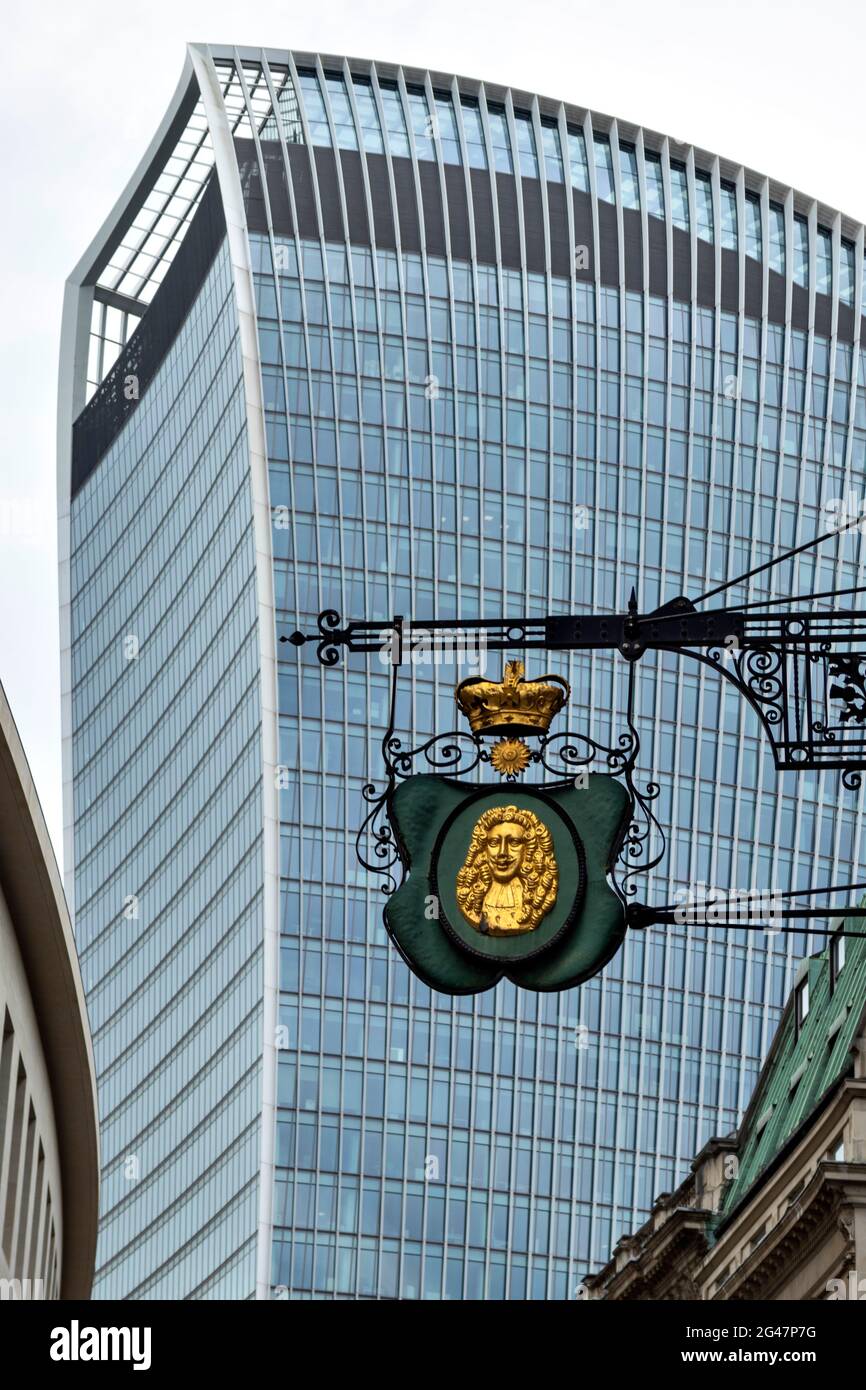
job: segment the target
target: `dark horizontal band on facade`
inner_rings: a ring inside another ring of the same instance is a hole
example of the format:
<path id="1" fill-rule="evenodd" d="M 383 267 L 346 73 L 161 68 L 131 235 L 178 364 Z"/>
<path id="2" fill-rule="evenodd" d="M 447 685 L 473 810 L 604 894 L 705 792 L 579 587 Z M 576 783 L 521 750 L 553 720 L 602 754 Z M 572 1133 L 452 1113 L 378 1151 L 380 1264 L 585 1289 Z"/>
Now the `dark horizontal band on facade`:
<path id="1" fill-rule="evenodd" d="M 598 258 L 598 282 L 610 288 L 621 283 L 617 208 L 597 198 L 598 240 L 594 234 L 591 194 L 567 185 L 481 169 L 442 165 L 427 161 L 392 156 L 393 188 L 386 156 L 341 149 L 338 157 L 328 148 L 288 144 L 288 173 L 281 143 L 260 140 L 261 164 L 254 140 L 234 140 L 249 230 L 444 257 L 566 277 L 592 283 Z M 153 301 L 114 366 L 74 424 L 71 493 L 74 498 L 133 413 L 186 317 L 225 235 L 225 219 L 217 180 L 212 174 L 186 236 Z M 665 221 L 648 215 L 646 257 L 641 212 L 624 207 L 622 257 L 624 289 L 713 308 L 737 314 L 740 303 L 739 254 L 734 250 L 720 249 L 720 284 L 716 295 L 716 248 L 697 238 L 694 286 L 691 237 L 679 227 L 671 227 L 671 286 Z M 742 308 L 749 319 L 763 318 L 763 265 L 746 257 Z M 781 326 L 786 322 L 786 283 L 784 275 L 767 268 L 767 319 Z M 795 283 L 792 287 L 791 324 L 794 329 L 809 331 L 809 292 Z M 832 299 L 816 293 L 814 332 L 829 339 L 832 326 Z M 853 308 L 839 303 L 837 333 L 841 342 L 854 342 L 856 322 Z M 127 391 L 128 379 L 135 378 L 135 393 Z M 571 227 L 566 199 L 572 197 Z"/>
<path id="2" fill-rule="evenodd" d="M 620 285 L 620 252 L 616 206 L 598 198 L 598 245 L 596 249 L 590 194 L 572 187 L 573 227 L 569 228 L 567 185 L 508 174 L 447 164 L 440 165 L 419 159 L 417 187 L 412 159 L 392 156 L 393 198 L 386 156 L 341 149 L 338 158 L 330 148 L 309 146 L 287 144 L 295 214 L 294 218 L 281 145 L 275 142 L 260 141 L 261 169 L 253 140 L 237 139 L 236 146 L 250 230 L 387 248 L 470 260 L 473 253 L 479 263 L 569 277 L 574 266 L 577 280 L 593 281 L 597 252 L 599 281 L 607 287 Z M 676 301 L 712 308 L 716 305 L 716 249 L 711 243 L 698 238 L 695 285 L 692 281 L 691 239 L 688 232 L 672 226 L 672 284 L 669 288 L 666 225 L 661 219 L 648 215 L 646 272 L 641 212 L 623 208 L 623 259 L 625 290 L 673 297 Z M 718 300 L 723 311 L 738 312 L 740 296 L 738 252 L 722 248 Z M 748 256 L 745 260 L 744 313 L 759 320 L 763 312 L 763 266 Z M 785 324 L 785 276 L 768 268 L 768 318 L 771 323 Z M 809 293 L 796 283 L 792 287 L 791 321 L 794 329 L 809 330 Z M 829 338 L 831 331 L 832 299 L 815 294 L 815 332 Z M 837 332 L 841 341 L 854 341 L 855 317 L 852 307 L 840 303 Z M 586 247 L 586 265 L 580 266 L 577 251 Z M 545 238 L 545 203 L 549 240 L 549 265 Z M 365 187 L 364 164 L 369 185 L 369 211 Z"/>

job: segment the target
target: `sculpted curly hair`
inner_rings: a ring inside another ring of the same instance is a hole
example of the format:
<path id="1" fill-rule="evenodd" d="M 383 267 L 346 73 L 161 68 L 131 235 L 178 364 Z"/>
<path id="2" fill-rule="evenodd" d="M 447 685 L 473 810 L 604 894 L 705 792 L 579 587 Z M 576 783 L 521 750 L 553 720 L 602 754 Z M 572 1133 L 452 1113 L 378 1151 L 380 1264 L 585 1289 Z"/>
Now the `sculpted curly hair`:
<path id="1" fill-rule="evenodd" d="M 512 806 L 492 808 L 482 813 L 474 827 L 465 861 L 457 876 L 456 896 L 458 905 L 464 917 L 476 928 L 482 928 L 483 904 L 494 875 L 485 849 L 488 832 L 496 825 L 506 821 L 519 824 L 526 833 L 526 847 L 517 875 L 522 886 L 522 906 L 518 920 L 526 930 L 534 929 L 556 900 L 558 885 L 558 871 L 551 833 L 533 812 Z"/>

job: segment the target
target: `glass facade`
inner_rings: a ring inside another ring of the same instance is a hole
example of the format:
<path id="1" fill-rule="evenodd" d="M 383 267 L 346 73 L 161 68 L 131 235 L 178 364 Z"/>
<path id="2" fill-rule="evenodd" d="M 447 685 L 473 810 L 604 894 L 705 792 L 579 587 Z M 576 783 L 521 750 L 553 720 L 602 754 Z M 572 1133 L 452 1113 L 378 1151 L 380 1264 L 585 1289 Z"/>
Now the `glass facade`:
<path id="1" fill-rule="evenodd" d="M 608 281 L 602 238 L 629 218 L 652 250 L 658 237 L 731 258 L 746 282 L 807 284 L 852 306 L 858 293 L 853 244 L 746 187 L 595 128 L 564 109 L 529 110 L 468 83 L 458 99 L 422 74 L 380 77 L 370 64 L 326 72 L 309 57 L 215 54 L 211 60 L 239 141 L 246 199 L 270 491 L 276 632 L 311 631 L 321 608 L 336 608 L 345 619 L 621 611 L 634 583 L 644 612 L 680 594 L 695 596 L 827 528 L 824 507 L 864 476 L 866 359 L 821 307 L 804 326 L 774 322 L 763 304 L 743 312 L 700 302 L 697 290 Z M 733 1130 L 749 1097 L 806 938 L 704 929 L 635 932 L 597 980 L 562 996 L 523 993 L 506 983 L 473 999 L 438 996 L 413 978 L 384 935 L 379 884 L 357 865 L 354 841 L 387 719 L 388 673 L 375 659 L 322 670 L 311 648 L 279 648 L 280 872 L 280 1030 L 271 1284 L 294 1298 L 565 1298 L 683 1175 L 707 1137 Z M 130 1288 L 137 1249 L 153 1251 L 133 1290 L 182 1289 L 183 1244 L 234 1200 L 236 1214 L 213 1237 L 235 1254 L 234 1284 L 187 1281 L 186 1291 L 249 1293 L 245 1259 L 254 1230 L 257 986 L 260 998 L 255 613 L 243 401 L 227 261 L 221 258 L 139 410 L 74 503 L 76 898 L 104 1099 L 103 1289 Z M 717 673 L 662 655 L 641 660 L 636 691 L 644 777 L 662 786 L 656 814 L 670 831 L 668 853 L 642 897 L 660 902 L 698 884 L 772 889 L 842 881 L 860 856 L 860 803 L 828 777 L 779 778 L 753 713 Z M 152 1052 L 149 990 L 165 980 L 167 1017 L 190 1030 L 196 962 L 215 1017 L 236 1029 L 198 1076 L 202 1101 L 235 1086 L 237 1110 L 214 1124 L 220 1153 L 189 1186 L 189 1231 L 172 1217 L 171 1155 L 153 1169 L 152 1206 L 123 1184 L 122 1158 L 159 1115 L 140 1114 L 140 1098 L 169 1078 L 179 1115 L 195 1083 L 175 1067 L 182 1041 L 168 1031 Z M 170 452 L 186 410 L 201 411 L 220 438 L 203 455 L 227 490 L 220 517 L 238 538 L 218 545 L 226 589 L 207 570 L 208 538 L 192 525 L 181 549 L 167 495 L 149 530 L 125 531 L 140 497 L 146 425 L 181 496 L 198 475 Z M 203 738 L 231 740 L 232 776 L 216 786 L 176 743 L 161 666 L 117 667 L 116 642 L 167 572 L 165 623 L 188 661 L 213 659 L 213 687 L 175 675 Z M 624 727 L 624 664 L 601 654 L 543 659 L 572 683 L 573 723 L 606 743 Z M 861 538 L 854 532 L 726 595 L 731 602 L 857 583 Z M 454 725 L 454 668 L 416 665 L 402 681 L 397 735 L 413 742 Z M 533 250 L 529 201 L 508 203 L 512 186 L 525 201 L 544 188 L 547 208 L 588 206 L 598 238 L 588 269 L 555 270 L 552 211 Z M 165 885 L 172 946 L 104 927 L 117 902 L 155 873 L 163 855 L 177 876 Z M 215 841 L 232 893 L 204 920 L 235 949 L 239 998 L 230 1007 L 194 895 Z M 202 816 L 172 820 L 136 781 L 132 723 Z M 489 251 L 480 221 L 461 255 L 457 203 L 498 204 Z M 191 954 L 182 982 L 165 969 L 186 940 Z M 435 211 L 446 190 L 452 206 L 437 248 Z M 184 604 L 212 612 L 216 632 L 207 637 Z M 213 421 L 215 381 L 226 394 L 224 431 Z M 201 326 L 206 315 L 224 350 L 217 363 Z M 148 1072 L 127 1070 L 140 1047 Z M 292 122 L 274 122 L 268 97 Z"/>
<path id="2" fill-rule="evenodd" d="M 345 615 L 462 614 L 525 612 L 612 610 L 633 575 L 647 608 L 715 581 L 794 536 L 798 488 L 813 487 L 802 535 L 819 526 L 817 461 L 823 456 L 825 422 L 814 422 L 804 463 L 779 450 L 780 408 L 764 410 L 758 451 L 758 377 L 780 375 L 783 335 L 724 315 L 715 338 L 714 314 L 654 299 L 437 260 L 310 243 L 279 243 L 277 276 L 267 238 L 254 239 L 273 505 L 293 520 L 274 530 L 278 617 L 286 630 L 310 629 L 320 608 L 338 599 Z M 563 1298 L 662 1190 L 671 1190 L 708 1136 L 734 1128 L 776 1022 L 805 939 L 708 932 L 689 940 L 655 931 L 632 938 L 599 979 L 563 997 L 534 997 L 506 983 L 476 1000 L 450 1000 L 417 983 L 386 941 L 374 886 L 354 862 L 353 831 L 364 817 L 361 787 L 376 771 L 389 683 L 383 668 L 320 671 L 314 657 L 290 655 L 280 666 L 281 759 L 292 773 L 284 801 L 281 1015 L 290 1042 L 281 1060 L 274 1282 L 304 1295 Z M 822 803 L 814 778 L 780 785 L 751 714 L 721 680 L 668 657 L 641 670 L 638 708 L 647 768 L 662 783 L 661 821 L 672 828 L 668 877 L 658 896 L 702 883 L 753 887 L 831 881 L 853 860 L 855 814 Z M 623 673 L 599 656 L 544 663 L 567 677 L 595 736 L 610 733 L 609 709 L 624 709 Z M 415 668 L 399 734 L 413 741 L 454 725 L 452 672 Z M 732 442 L 735 410 L 718 389 L 741 362 L 740 446 Z M 795 591 L 822 581 L 808 555 L 793 580 Z M 804 372 L 789 368 L 789 401 L 805 389 Z M 786 437 L 803 427 L 799 412 L 788 409 Z M 826 362 L 827 343 L 814 343 L 815 363 Z M 812 392 L 829 385 L 813 368 Z M 431 1156 L 441 1180 L 424 1179 Z M 805 361 L 805 336 L 790 345 Z"/>
<path id="3" fill-rule="evenodd" d="M 261 1097 L 262 909 L 259 668 L 245 408 L 230 262 L 224 248 L 138 409 L 72 503 L 72 701 L 74 726 L 75 928 L 94 1042 L 99 1088 L 102 1157 L 101 1216 L 94 1298 L 248 1297 L 254 1292 Z"/>

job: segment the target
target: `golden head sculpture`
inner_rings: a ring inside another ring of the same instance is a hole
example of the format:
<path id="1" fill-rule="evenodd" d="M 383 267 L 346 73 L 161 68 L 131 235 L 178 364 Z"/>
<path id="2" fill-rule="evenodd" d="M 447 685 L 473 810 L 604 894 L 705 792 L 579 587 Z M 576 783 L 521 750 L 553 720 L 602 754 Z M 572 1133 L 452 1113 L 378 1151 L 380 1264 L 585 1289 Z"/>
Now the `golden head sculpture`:
<path id="1" fill-rule="evenodd" d="M 479 676 L 469 677 L 458 685 L 455 692 L 456 702 L 469 721 L 472 732 L 477 734 L 506 730 L 514 734 L 543 734 L 547 732 L 552 720 L 568 699 L 571 690 L 567 682 L 555 675 L 547 675 L 536 680 L 525 680 L 523 661 L 515 660 L 507 663 L 502 682 L 494 682 Z"/>
<path id="2" fill-rule="evenodd" d="M 480 816 L 473 829 L 465 861 L 457 876 L 456 897 L 461 914 L 480 932 L 494 936 L 508 936 L 534 931 L 556 902 L 559 875 L 551 832 L 532 811 L 509 805 L 489 809 Z"/>

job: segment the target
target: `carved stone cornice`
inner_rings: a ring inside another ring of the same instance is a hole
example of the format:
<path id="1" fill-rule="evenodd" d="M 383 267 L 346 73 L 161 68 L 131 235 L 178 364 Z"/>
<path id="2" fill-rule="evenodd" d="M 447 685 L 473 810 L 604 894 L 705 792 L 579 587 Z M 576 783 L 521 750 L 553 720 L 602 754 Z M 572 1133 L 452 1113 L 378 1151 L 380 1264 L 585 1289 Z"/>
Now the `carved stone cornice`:
<path id="1" fill-rule="evenodd" d="M 747 1301 L 771 1299 L 796 1268 L 805 1264 L 831 1237 L 835 1229 L 840 1229 L 846 1241 L 841 1258 L 844 1265 L 854 1257 L 854 1227 L 853 1206 L 866 1206 L 866 1173 L 851 1174 L 837 1173 L 822 1166 L 806 1189 L 759 1246 L 749 1255 L 716 1296 L 720 1301 Z"/>
<path id="2" fill-rule="evenodd" d="M 674 1208 L 657 1228 L 630 1238 L 628 1244 L 634 1252 L 621 1268 L 616 1270 L 609 1266 L 586 1281 L 587 1288 L 598 1290 L 599 1296 L 619 1300 L 687 1300 L 700 1298 L 695 1277 L 705 1259 L 708 1248 L 707 1229 L 712 1213 L 704 1208 Z"/>
<path id="3" fill-rule="evenodd" d="M 772 1299 L 797 1269 L 806 1265 L 829 1241 L 834 1240 L 834 1273 L 842 1273 L 854 1266 L 856 1211 L 866 1207 L 866 1164 L 822 1164 L 807 1187 L 763 1240 L 713 1297 L 719 1301 L 748 1301 Z M 649 1223 L 633 1236 L 622 1238 L 614 1261 L 585 1282 L 595 1297 L 617 1300 L 678 1301 L 700 1300 L 710 1256 L 724 1260 L 725 1237 L 710 1248 L 707 1230 L 714 1215 L 705 1209 L 679 1207 L 655 1210 L 655 1227 Z M 748 1234 L 747 1226 L 730 1244 L 732 1252 Z M 838 1248 L 838 1231 L 844 1238 L 842 1249 Z"/>

